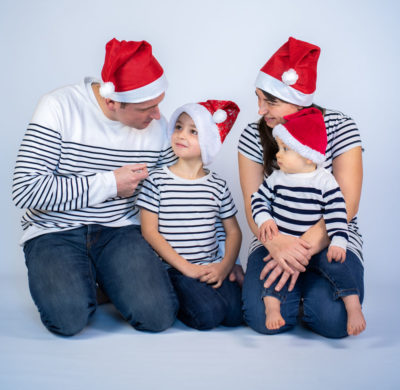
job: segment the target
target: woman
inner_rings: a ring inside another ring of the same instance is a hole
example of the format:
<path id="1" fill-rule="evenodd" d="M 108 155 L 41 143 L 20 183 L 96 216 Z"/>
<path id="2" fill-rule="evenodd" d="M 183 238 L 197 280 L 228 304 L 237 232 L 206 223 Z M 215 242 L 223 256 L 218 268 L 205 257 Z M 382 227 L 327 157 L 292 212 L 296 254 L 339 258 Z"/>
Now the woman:
<path id="1" fill-rule="evenodd" d="M 299 238 L 279 233 L 271 239 L 261 243 L 257 241 L 258 229 L 252 218 L 251 209 L 251 195 L 257 191 L 264 178 L 277 168 L 275 156 L 278 149 L 271 130 L 278 124 L 284 123 L 284 117 L 311 105 L 316 86 L 317 64 L 320 50 L 317 46 L 291 38 L 273 55 L 260 71 L 256 81 L 256 94 L 258 99 L 259 113 L 262 117 L 258 123 L 249 124 L 242 134 L 239 143 L 239 170 L 247 220 L 251 229 L 255 236 L 250 246 L 247 268 L 243 288 L 244 316 L 249 326 L 260 333 L 271 334 L 286 331 L 296 325 L 299 314 L 299 307 L 302 302 L 302 310 L 301 321 L 310 329 L 324 336 L 334 338 L 344 337 L 348 335 L 346 327 L 347 317 L 343 301 L 339 299 L 341 292 L 317 270 L 313 266 L 319 256 L 326 257 L 329 241 L 323 220 L 321 220 Z M 322 111 L 327 129 L 328 144 L 324 168 L 332 172 L 339 184 L 345 200 L 349 225 L 349 240 L 344 267 L 350 267 L 355 275 L 360 301 L 363 301 L 363 283 L 362 240 L 358 232 L 356 217 L 361 193 L 362 179 L 362 159 L 361 142 L 357 128 L 353 120 L 339 112 L 320 108 L 313 105 Z M 284 326 L 276 330 L 270 330 L 266 328 L 265 306 L 261 298 L 264 288 L 269 286 L 279 277 L 276 289 L 280 290 L 288 281 L 290 293 L 281 299 L 281 312 L 285 322 Z"/>

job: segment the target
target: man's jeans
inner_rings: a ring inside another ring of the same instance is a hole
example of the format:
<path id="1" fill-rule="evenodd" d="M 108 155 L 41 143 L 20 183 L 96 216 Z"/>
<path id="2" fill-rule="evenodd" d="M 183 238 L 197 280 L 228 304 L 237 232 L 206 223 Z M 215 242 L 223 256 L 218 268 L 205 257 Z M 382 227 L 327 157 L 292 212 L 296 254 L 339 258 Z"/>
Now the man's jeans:
<path id="1" fill-rule="evenodd" d="M 164 330 L 173 325 L 178 307 L 178 303 L 166 270 L 161 261 L 141 235 L 140 227 L 136 225 L 114 228 L 97 225 L 90 225 L 68 231 L 45 234 L 25 242 L 24 249 L 31 295 L 39 310 L 43 324 L 52 332 L 67 336 L 74 335 L 83 329 L 96 309 L 96 280 L 101 287 L 124 318 L 136 329 L 156 332 Z"/>
<path id="2" fill-rule="evenodd" d="M 347 313 L 341 297 L 352 294 L 357 294 L 362 304 L 364 294 L 363 275 L 363 267 L 360 261 L 353 252 L 347 251 L 345 263 L 328 262 L 326 249 L 311 258 L 306 272 L 301 273 L 293 291 L 287 293 L 287 285 L 279 292 L 274 291 L 274 285 L 266 290 L 263 286 L 264 281 L 259 278 L 261 271 L 266 264 L 263 260 L 269 253 L 264 247 L 260 247 L 249 256 L 243 288 L 243 297 L 245 321 L 255 330 L 260 333 L 269 334 L 281 333 L 294 327 L 298 321 L 300 300 L 303 304 L 303 315 L 301 319 L 302 323 L 313 331 L 326 337 L 338 338 L 347 336 Z M 276 296 L 281 302 L 281 313 L 287 324 L 277 330 L 268 330 L 265 325 L 265 306 L 262 298 L 267 295 Z"/>

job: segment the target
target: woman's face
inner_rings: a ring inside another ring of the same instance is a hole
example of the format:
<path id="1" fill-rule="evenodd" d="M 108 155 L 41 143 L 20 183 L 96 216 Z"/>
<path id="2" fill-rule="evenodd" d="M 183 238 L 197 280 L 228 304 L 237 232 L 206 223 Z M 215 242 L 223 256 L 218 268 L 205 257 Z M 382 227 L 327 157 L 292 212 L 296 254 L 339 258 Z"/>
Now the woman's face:
<path id="1" fill-rule="evenodd" d="M 268 100 L 260 89 L 256 88 L 256 94 L 258 99 L 259 115 L 263 116 L 264 119 L 268 127 L 273 128 L 278 124 L 282 124 L 286 122 L 283 117 L 294 113 L 302 109 L 303 107 L 289 103 L 284 102 L 278 98 L 275 103 Z"/>

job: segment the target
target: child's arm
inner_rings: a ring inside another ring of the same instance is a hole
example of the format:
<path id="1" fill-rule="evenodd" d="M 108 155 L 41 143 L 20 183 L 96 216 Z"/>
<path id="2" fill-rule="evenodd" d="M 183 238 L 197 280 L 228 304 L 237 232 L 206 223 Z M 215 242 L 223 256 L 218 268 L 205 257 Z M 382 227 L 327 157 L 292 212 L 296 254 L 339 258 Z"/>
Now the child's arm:
<path id="1" fill-rule="evenodd" d="M 268 237 L 268 240 L 272 240 L 273 236 L 275 236 L 279 231 L 277 226 L 274 220 L 272 219 L 268 219 L 270 220 L 267 220 L 260 226 L 259 231 L 258 240 L 263 243 Z"/>
<path id="2" fill-rule="evenodd" d="M 208 270 L 207 275 L 200 278 L 200 280 L 213 285 L 214 288 L 219 288 L 232 269 L 238 256 L 241 244 L 242 236 L 241 231 L 235 216 L 233 216 L 222 220 L 223 225 L 226 233 L 225 248 L 225 253 L 222 262 L 210 264 L 205 266 Z"/>
<path id="3" fill-rule="evenodd" d="M 206 274 L 208 271 L 207 266 L 192 264 L 178 254 L 159 232 L 158 229 L 158 214 L 152 212 L 142 208 L 141 211 L 141 226 L 142 234 L 145 239 L 159 255 L 162 258 L 169 264 L 186 276 L 197 279 Z"/>

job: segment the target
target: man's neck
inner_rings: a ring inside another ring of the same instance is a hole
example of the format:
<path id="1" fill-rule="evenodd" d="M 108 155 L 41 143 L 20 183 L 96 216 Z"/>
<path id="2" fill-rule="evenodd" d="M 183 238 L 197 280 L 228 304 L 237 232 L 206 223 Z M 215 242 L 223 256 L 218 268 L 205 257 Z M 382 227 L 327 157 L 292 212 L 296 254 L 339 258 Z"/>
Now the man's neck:
<path id="1" fill-rule="evenodd" d="M 100 84 L 98 83 L 92 83 L 91 86 L 92 89 L 97 102 L 104 115 L 109 119 L 111 120 L 115 120 L 112 115 L 112 114 L 108 109 L 105 103 L 105 102 L 104 98 L 100 95 L 99 88 L 100 90 Z"/>

